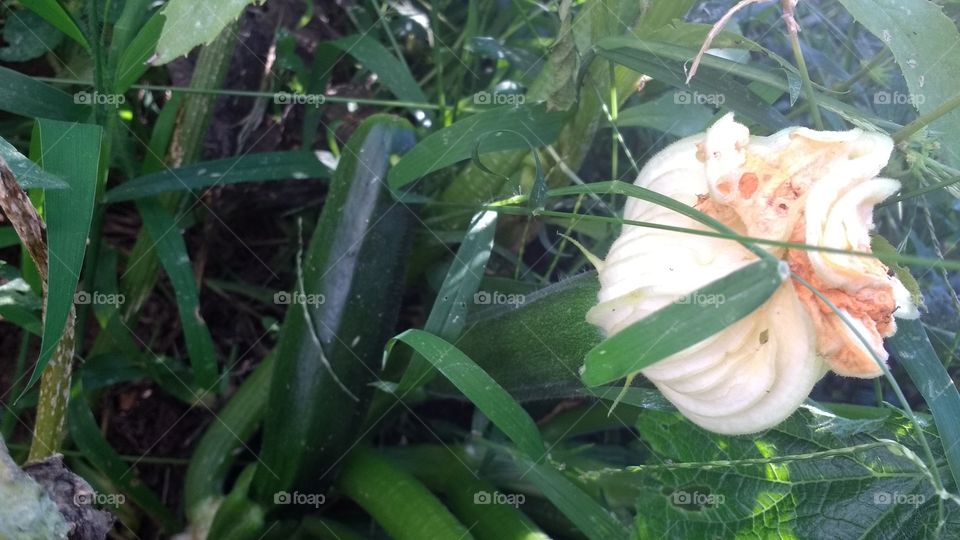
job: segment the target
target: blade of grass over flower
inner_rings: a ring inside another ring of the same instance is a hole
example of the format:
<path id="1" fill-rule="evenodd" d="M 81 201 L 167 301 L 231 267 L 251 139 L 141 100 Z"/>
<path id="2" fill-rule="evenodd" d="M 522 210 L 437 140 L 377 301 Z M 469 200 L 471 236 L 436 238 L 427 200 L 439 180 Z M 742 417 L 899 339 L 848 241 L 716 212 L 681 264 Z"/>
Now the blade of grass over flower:
<path id="1" fill-rule="evenodd" d="M 77 447 L 90 462 L 126 494 L 135 504 L 141 508 L 167 532 L 171 534 L 182 529 L 176 517 L 169 511 L 158 496 L 132 474 L 131 467 L 126 464 L 103 436 L 78 384 L 75 386 L 69 408 L 69 425 L 71 437 Z"/>
<path id="2" fill-rule="evenodd" d="M 312 151 L 294 151 L 259 153 L 239 157 L 201 162 L 185 167 L 154 172 L 126 182 L 108 191 L 103 198 L 105 202 L 110 203 L 143 198 L 169 192 L 198 189 L 216 185 L 223 185 L 236 183 L 329 177 L 331 170 L 323 165 Z"/>
<path id="3" fill-rule="evenodd" d="M 388 181 L 391 188 L 398 189 L 432 172 L 470 158 L 476 149 L 477 155 L 508 150 L 525 150 L 530 148 L 530 142 L 539 147 L 554 143 L 569 115 L 565 112 L 548 112 L 544 104 L 532 104 L 517 107 L 505 106 L 492 109 L 470 116 L 432 134 L 424 139 L 395 165 L 389 174 Z M 482 139 L 482 143 L 478 149 L 476 143 Z"/>
<path id="4" fill-rule="evenodd" d="M 75 41 L 88 51 L 90 51 L 90 46 L 85 36 L 78 26 L 76 22 L 67 10 L 56 0 L 20 0 L 22 5 L 39 15 L 52 25 Z"/>
<path id="5" fill-rule="evenodd" d="M 673 303 L 636 322 L 602 342 L 586 354 L 582 380 L 586 385 L 592 387 L 616 381 L 703 340 L 720 331 L 753 312 L 769 298 L 783 282 L 788 272 L 780 262 L 763 259 L 689 293 L 691 298 L 701 295 L 714 298 L 723 298 L 725 302 L 710 306 L 699 305 L 695 302 Z"/>
<path id="6" fill-rule="evenodd" d="M 79 120 L 88 115 L 91 109 L 87 106 L 76 103 L 73 96 L 21 73 L 4 67 L 0 67 L 0 110 L 27 117 L 71 121 Z"/>
<path id="7" fill-rule="evenodd" d="M 933 415 L 949 466 L 956 485 L 960 487 L 960 424 L 957 420 L 960 416 L 960 393 L 949 374 L 936 354 L 919 320 L 898 320 L 896 333 L 888 340 L 895 352 L 898 360 L 924 398 Z"/>
<path id="8" fill-rule="evenodd" d="M 388 355 L 397 342 L 405 343 L 428 360 L 507 436 L 525 456 L 521 463 L 527 462 L 529 472 L 528 477 L 541 492 L 591 539 L 627 538 L 626 531 L 615 518 L 553 466 L 539 462 L 544 458 L 545 446 L 534 421 L 510 396 L 507 392 L 468 357 L 448 342 L 423 330 L 411 329 L 393 338 L 386 347 L 384 354 Z"/>
<path id="9" fill-rule="evenodd" d="M 169 277 L 174 289 L 187 349 L 197 385 L 204 390 L 211 390 L 217 380 L 218 368 L 216 350 L 208 329 L 199 309 L 198 293 L 193 270 L 182 234 L 176 219 L 171 215 L 156 201 L 139 201 L 137 206 L 160 261 Z"/>
<path id="10" fill-rule="evenodd" d="M 48 282 L 43 338 L 39 358 L 26 388 L 30 388 L 39 378 L 63 334 L 72 307 L 82 267 L 93 210 L 101 153 L 101 128 L 95 125 L 67 123 L 54 120 L 38 119 L 35 132 L 39 139 L 40 164 L 44 170 L 66 179 L 71 188 L 64 190 L 51 190 L 45 193 L 45 211 L 49 259 Z"/>
<path id="11" fill-rule="evenodd" d="M 733 230 L 715 219 L 699 211 L 672 198 L 646 188 L 620 181 L 611 181 L 607 182 L 599 182 L 581 186 L 573 186 L 551 190 L 547 193 L 548 197 L 587 193 L 604 194 L 616 194 L 625 195 L 648 201 L 672 210 L 697 221 L 727 235 L 740 237 Z M 746 242 L 740 242 L 748 249 L 762 258 L 773 261 L 774 257 L 765 251 Z"/>

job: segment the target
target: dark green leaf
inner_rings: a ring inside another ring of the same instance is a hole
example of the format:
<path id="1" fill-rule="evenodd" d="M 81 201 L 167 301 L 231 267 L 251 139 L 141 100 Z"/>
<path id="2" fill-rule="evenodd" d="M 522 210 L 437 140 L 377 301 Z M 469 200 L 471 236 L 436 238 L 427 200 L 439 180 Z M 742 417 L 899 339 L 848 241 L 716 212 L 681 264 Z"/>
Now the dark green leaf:
<path id="1" fill-rule="evenodd" d="M 388 176 L 391 188 L 398 189 L 430 173 L 471 157 L 475 150 L 480 154 L 508 150 L 528 150 L 531 144 L 535 147 L 542 147 L 555 141 L 568 116 L 563 112 L 548 112 L 543 104 L 516 107 L 506 106 L 488 110 L 465 118 L 427 137 L 397 163 Z M 477 149 L 478 141 L 483 143 Z"/>
<path id="2" fill-rule="evenodd" d="M 104 201 L 110 203 L 148 197 L 168 192 L 198 189 L 213 186 L 249 182 L 317 178 L 329 177 L 330 170 L 320 162 L 313 152 L 305 151 L 284 151 L 263 153 L 203 162 L 185 167 L 154 172 L 126 182 L 106 193 Z"/>
<path id="3" fill-rule="evenodd" d="M 634 323 L 596 346 L 586 354 L 582 379 L 587 386 L 596 386 L 618 380 L 699 342 L 726 328 L 751 313 L 765 302 L 783 282 L 788 272 L 779 262 L 761 260 L 692 292 L 690 296 L 707 295 L 711 298 L 725 298 L 723 303 L 708 307 L 693 303 L 673 303 Z"/>

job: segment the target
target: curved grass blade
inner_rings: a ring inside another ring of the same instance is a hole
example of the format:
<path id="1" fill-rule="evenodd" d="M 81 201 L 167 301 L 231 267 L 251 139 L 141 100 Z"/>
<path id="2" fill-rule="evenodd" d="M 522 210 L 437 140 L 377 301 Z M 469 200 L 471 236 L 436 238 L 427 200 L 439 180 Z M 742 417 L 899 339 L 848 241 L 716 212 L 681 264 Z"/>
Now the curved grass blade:
<path id="1" fill-rule="evenodd" d="M 175 217 L 166 212 L 158 201 L 139 201 L 137 205 L 146 230 L 154 244 L 154 249 L 169 277 L 175 293 L 186 345 L 197 386 L 206 391 L 212 390 L 218 378 L 218 366 L 216 350 L 208 329 L 199 309 L 198 293 L 194 273 L 180 228 Z"/>
<path id="2" fill-rule="evenodd" d="M 887 340 L 893 348 L 900 363 L 924 398 L 933 414 L 934 419 L 956 487 L 960 485 L 960 424 L 957 420 L 960 416 L 960 394 L 950 375 L 937 356 L 919 320 L 898 320 L 896 333 Z"/>
<path id="3" fill-rule="evenodd" d="M 385 85 L 398 99 L 416 103 L 428 103 L 429 101 L 419 85 L 405 65 L 393 55 L 375 39 L 365 34 L 344 37 L 330 43 L 354 58 L 377 76 L 378 81 Z"/>
<path id="4" fill-rule="evenodd" d="M 45 192 L 45 206 L 49 260 L 48 285 L 43 336 L 39 358 L 26 389 L 30 388 L 39 378 L 62 336 L 72 308 L 82 266 L 92 217 L 100 163 L 102 129 L 97 125 L 69 123 L 45 119 L 38 119 L 35 132 L 39 139 L 40 163 L 44 170 L 63 177 L 69 182 L 70 189 Z"/>
<path id="5" fill-rule="evenodd" d="M 388 176 L 388 183 L 392 189 L 398 189 L 430 173 L 471 157 L 476 149 L 477 155 L 508 150 L 527 150 L 531 146 L 527 141 L 532 142 L 534 147 L 541 147 L 553 143 L 557 138 L 568 117 L 568 112 L 548 112 L 544 104 L 532 104 L 517 107 L 507 106 L 494 108 L 465 118 L 428 136 L 397 163 Z M 482 148 L 477 148 L 477 144 L 483 138 Z"/>
<path id="6" fill-rule="evenodd" d="M 545 446 L 534 421 L 510 396 L 507 392 L 468 357 L 447 341 L 422 330 L 411 329 L 393 338 L 388 344 L 384 353 L 388 355 L 397 342 L 403 342 L 427 359 L 505 434 L 509 437 L 524 455 L 521 460 L 529 467 L 529 478 L 557 508 L 561 510 L 589 538 L 598 540 L 605 539 L 626 538 L 627 534 L 623 526 L 596 501 L 584 492 L 553 466 L 540 462 L 545 456 Z"/>
<path id="7" fill-rule="evenodd" d="M 460 336 L 466 323 L 468 302 L 473 302 L 484 274 L 494 243 L 494 234 L 496 230 L 497 216 L 495 212 L 483 212 L 476 215 L 458 250 L 455 258 L 444 280 L 424 328 L 427 331 L 449 341 L 454 341 Z M 402 395 L 430 381 L 431 365 L 419 355 L 414 355 L 397 388 L 397 393 Z"/>
<path id="8" fill-rule="evenodd" d="M 79 44 L 89 52 L 90 48 L 89 44 L 85 36 L 70 13 L 56 0 L 20 0 L 22 5 L 39 15 L 52 25 L 68 36 Z"/>
<path id="9" fill-rule="evenodd" d="M 104 197 L 104 202 L 109 203 L 138 199 L 169 192 L 199 189 L 216 185 L 223 185 L 250 182 L 316 178 L 328 178 L 331 172 L 329 168 L 322 164 L 313 152 L 300 150 L 252 154 L 239 157 L 207 161 L 184 167 L 154 172 L 126 182 L 108 191 Z"/>
<path id="10" fill-rule="evenodd" d="M 596 346 L 586 354 L 582 381 L 591 388 L 621 379 L 711 336 L 753 312 L 769 298 L 790 274 L 784 264 L 768 260 L 760 260 L 692 292 L 689 296 L 706 295 L 724 299 L 723 303 L 708 307 L 693 303 L 673 303 L 634 323 Z"/>
<path id="11" fill-rule="evenodd" d="M 120 56 L 119 62 L 116 68 L 114 86 L 116 92 L 120 93 L 124 92 L 143 75 L 146 70 L 150 67 L 147 62 L 154 52 L 166 19 L 162 13 L 155 13 L 143 26 Z"/>

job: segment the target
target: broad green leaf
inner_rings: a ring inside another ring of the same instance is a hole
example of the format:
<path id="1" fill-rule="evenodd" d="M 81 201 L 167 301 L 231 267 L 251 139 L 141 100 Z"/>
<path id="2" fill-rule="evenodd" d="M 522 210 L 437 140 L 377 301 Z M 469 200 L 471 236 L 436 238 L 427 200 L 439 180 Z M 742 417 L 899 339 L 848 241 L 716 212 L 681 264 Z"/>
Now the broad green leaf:
<path id="1" fill-rule="evenodd" d="M 212 42 L 227 25 L 238 18 L 244 9 L 255 0 L 210 0 L 202 2 L 196 2 L 192 0 L 171 0 L 163 9 L 162 13 L 166 19 L 157 44 L 155 53 L 149 60 L 150 65 L 162 65 L 187 54 L 195 47 Z"/>
<path id="2" fill-rule="evenodd" d="M 0 319 L 13 323 L 36 335 L 42 335 L 42 324 L 38 316 L 42 307 L 42 300 L 22 277 L 16 268 L 0 260 Z M 11 228 L 0 231 L 4 233 L 10 231 L 10 235 L 4 234 L 0 237 L 12 236 L 12 245 L 18 245 L 19 239 Z M 0 247 L 5 243 L 0 241 Z M 6 238 L 0 238 L 2 240 L 9 240 Z"/>
<path id="3" fill-rule="evenodd" d="M 948 462 L 956 485 L 960 487 L 960 425 L 957 421 L 960 416 L 960 393 L 949 374 L 936 354 L 919 320 L 897 320 L 897 333 L 888 339 L 900 364 L 907 373 L 923 397 L 932 413 L 943 444 L 944 452 Z"/>
<path id="4" fill-rule="evenodd" d="M 713 298 L 722 297 L 724 302 L 715 306 L 705 307 L 696 303 L 673 303 L 636 322 L 602 342 L 586 354 L 582 379 L 587 386 L 596 386 L 618 380 L 699 342 L 713 335 L 753 312 L 767 300 L 783 282 L 789 272 L 779 263 L 764 258 L 690 293 L 691 297 L 702 294 Z"/>
<path id="5" fill-rule="evenodd" d="M 389 89 L 400 100 L 418 103 L 428 103 L 429 101 L 405 64 L 399 60 L 375 39 L 365 33 L 343 37 L 331 43 L 345 54 L 350 55 L 365 67 L 377 75 L 377 80 Z"/>
<path id="6" fill-rule="evenodd" d="M 28 76 L 7 68 L 0 67 L 0 109 L 21 116 L 36 118 L 47 118 L 56 120 L 73 121 L 81 119 L 89 113 L 90 108 L 76 102 L 73 96 L 49 85 L 35 80 Z"/>
<path id="7" fill-rule="evenodd" d="M 331 171 L 321 163 L 313 152 L 298 150 L 294 151 L 270 152 L 203 162 L 181 168 L 161 170 L 128 181 L 108 191 L 103 198 L 105 202 L 110 203 L 143 198 L 174 191 L 192 190 L 213 186 L 249 182 L 317 178 L 327 178 Z"/>
<path id="8" fill-rule="evenodd" d="M 168 510 L 159 497 L 133 475 L 132 467 L 125 463 L 101 433 L 96 421 L 81 391 L 81 385 L 76 385 L 68 407 L 68 424 L 71 437 L 79 450 L 92 464 L 116 485 L 138 506 L 167 532 L 171 534 L 182 530 L 175 516 Z"/>
<path id="9" fill-rule="evenodd" d="M 555 141 L 568 116 L 565 112 L 548 112 L 543 104 L 516 107 L 506 106 L 488 110 L 465 118 L 428 136 L 398 162 L 389 173 L 388 181 L 391 188 L 398 189 L 432 172 L 470 158 L 475 151 L 479 154 L 508 150 L 528 150 L 531 144 L 537 148 L 550 144 Z"/>
<path id="10" fill-rule="evenodd" d="M 138 201 L 137 207 L 143 219 L 144 226 L 152 241 L 156 252 L 173 286 L 186 345 L 198 387 L 204 390 L 211 390 L 216 383 L 219 370 L 216 349 L 200 310 L 195 276 L 177 218 L 169 214 L 157 200 Z"/>
<path id="11" fill-rule="evenodd" d="M 590 539 L 606 539 L 627 538 L 626 532 L 620 523 L 598 503 L 549 463 L 541 463 L 546 449 L 533 419 L 512 399 L 508 393 L 468 357 L 447 341 L 421 330 L 411 329 L 393 338 L 388 344 L 386 350 L 387 355 L 398 341 L 411 347 L 425 358 L 452 383 L 511 440 L 524 455 L 521 460 L 528 472 L 530 481 Z"/>
<path id="12" fill-rule="evenodd" d="M 461 334 L 466 324 L 468 304 L 476 303 L 479 288 L 494 244 L 494 234 L 496 230 L 497 216 L 494 212 L 483 212 L 476 215 L 459 248 L 449 269 L 423 329 L 448 341 L 455 341 Z M 397 393 L 403 394 L 430 381 L 431 365 L 419 355 L 414 355 L 400 382 Z"/>
<path id="13" fill-rule="evenodd" d="M 23 155 L 12 145 L 0 137 L 0 156 L 7 164 L 13 173 L 21 187 L 25 189 L 39 188 L 48 189 L 63 189 L 68 187 L 67 183 L 61 178 L 46 171 Z"/>
<path id="14" fill-rule="evenodd" d="M 678 414 L 648 410 L 638 417 L 637 426 L 643 447 L 635 466 L 584 473 L 584 481 L 608 494 L 610 503 L 634 507 L 637 538 L 781 538 L 828 539 L 847 538 L 894 539 L 956 538 L 960 532 L 960 507 L 952 494 L 941 499 L 919 457 L 918 428 L 898 413 L 888 419 L 850 420 L 807 405 L 774 429 L 753 437 L 720 436 L 698 428 Z"/>
<path id="15" fill-rule="evenodd" d="M 63 34 L 50 24 L 34 13 L 29 11 L 9 12 L 7 21 L 3 29 L 3 38 L 7 45 L 0 49 L 0 60 L 7 62 L 21 62 L 37 58 L 53 50 L 63 40 Z"/>
<path id="16" fill-rule="evenodd" d="M 165 22 L 165 16 L 158 12 L 153 15 L 143 26 L 123 52 L 116 68 L 114 86 L 116 92 L 124 92 L 141 77 L 149 67 L 147 62 L 154 53 Z"/>
<path id="17" fill-rule="evenodd" d="M 955 22 L 946 15 L 940 5 L 928 0 L 838 0 L 855 19 L 890 48 L 905 80 L 912 99 L 920 113 L 927 114 L 958 94 L 957 75 L 960 71 L 960 55 L 955 54 L 960 44 L 960 35 Z M 931 124 L 931 128 L 940 134 L 937 138 L 941 143 L 949 161 L 955 166 L 960 163 L 960 110 L 954 110 Z"/>
<path id="18" fill-rule="evenodd" d="M 69 184 L 69 189 L 53 190 L 45 192 L 45 213 L 49 259 L 49 273 L 43 336 L 39 357 L 27 388 L 31 387 L 39 378 L 64 332 L 69 312 L 73 305 L 84 257 L 93 211 L 100 164 L 102 129 L 97 125 L 71 123 L 38 118 L 34 133 L 39 139 L 40 166 L 46 171 L 63 177 Z"/>
<path id="19" fill-rule="evenodd" d="M 20 3 L 25 7 L 31 10 L 42 17 L 48 22 L 82 46 L 88 51 L 90 50 L 89 44 L 85 36 L 78 26 L 71 14 L 56 0 L 21 0 Z"/>

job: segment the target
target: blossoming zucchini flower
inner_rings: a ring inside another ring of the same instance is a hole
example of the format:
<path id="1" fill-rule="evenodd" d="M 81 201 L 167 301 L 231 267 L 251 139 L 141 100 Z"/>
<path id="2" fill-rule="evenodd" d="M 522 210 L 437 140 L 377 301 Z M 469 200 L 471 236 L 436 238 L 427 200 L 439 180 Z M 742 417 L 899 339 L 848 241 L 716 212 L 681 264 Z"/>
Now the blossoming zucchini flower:
<path id="1" fill-rule="evenodd" d="M 792 126 L 768 137 L 754 137 L 728 113 L 704 133 L 679 140 L 650 159 L 634 183 L 694 207 L 742 235 L 869 253 L 873 206 L 899 190 L 899 182 L 877 176 L 888 160 L 894 144 L 888 136 L 857 129 L 835 133 Z M 708 430 L 725 434 L 755 433 L 779 424 L 800 405 L 828 368 L 843 376 L 872 378 L 883 373 L 873 356 L 847 324 L 825 302 L 791 278 L 754 312 L 716 334 L 640 371 L 687 417 Z M 626 225 L 599 269 L 599 301 L 586 318 L 610 336 L 675 301 L 689 301 L 690 293 L 758 260 L 758 256 L 733 240 Z M 897 331 L 894 317 L 917 318 L 919 313 L 904 285 L 876 258 L 770 246 L 768 250 L 829 299 L 869 343 L 874 353 L 886 361 L 882 340 Z M 625 206 L 624 219 L 711 231 L 707 226 L 656 204 L 631 197 Z"/>

